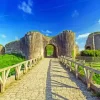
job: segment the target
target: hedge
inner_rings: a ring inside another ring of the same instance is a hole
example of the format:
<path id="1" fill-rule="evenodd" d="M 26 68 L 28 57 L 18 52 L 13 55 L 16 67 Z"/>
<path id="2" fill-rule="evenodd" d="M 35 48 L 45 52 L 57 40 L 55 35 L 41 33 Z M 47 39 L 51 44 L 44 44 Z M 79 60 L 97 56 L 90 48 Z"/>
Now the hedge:
<path id="1" fill-rule="evenodd" d="M 85 50 L 81 51 L 80 55 L 83 56 L 87 56 L 92 57 L 96 56 L 94 57 L 100 57 L 100 50 Z"/>

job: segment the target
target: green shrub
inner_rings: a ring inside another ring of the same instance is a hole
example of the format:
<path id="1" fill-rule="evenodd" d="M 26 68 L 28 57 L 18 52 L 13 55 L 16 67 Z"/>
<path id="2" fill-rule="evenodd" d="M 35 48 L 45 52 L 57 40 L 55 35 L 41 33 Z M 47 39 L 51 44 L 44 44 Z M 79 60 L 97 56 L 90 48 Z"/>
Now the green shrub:
<path id="1" fill-rule="evenodd" d="M 81 54 L 79 55 L 84 56 L 95 57 L 93 56 L 97 57 L 100 57 L 100 50 L 85 50 L 81 51 Z"/>

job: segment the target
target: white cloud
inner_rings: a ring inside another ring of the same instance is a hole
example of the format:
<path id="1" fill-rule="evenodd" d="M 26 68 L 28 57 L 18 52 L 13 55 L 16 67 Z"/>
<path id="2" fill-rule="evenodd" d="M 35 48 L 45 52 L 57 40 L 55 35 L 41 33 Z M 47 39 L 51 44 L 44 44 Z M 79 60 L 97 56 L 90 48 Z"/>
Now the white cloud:
<path id="1" fill-rule="evenodd" d="M 100 24 L 100 18 L 98 21 L 98 24 Z"/>
<path id="2" fill-rule="evenodd" d="M 78 17 L 79 16 L 79 12 L 76 10 L 74 10 L 73 14 L 72 12 L 72 17 Z"/>
<path id="3" fill-rule="evenodd" d="M 33 6 L 33 4 L 32 0 L 28 0 L 28 2 L 29 6 Z"/>
<path id="4" fill-rule="evenodd" d="M 47 37 L 49 34 L 46 34 Z"/>
<path id="5" fill-rule="evenodd" d="M 26 13 L 31 14 L 32 14 L 32 10 L 33 2 L 30 0 L 28 0 L 28 3 L 27 3 L 24 1 L 19 5 L 18 6 L 19 9 Z"/>
<path id="6" fill-rule="evenodd" d="M 84 33 L 86 34 L 81 34 L 76 38 L 79 39 L 87 38 L 90 33 Z"/>
<path id="7" fill-rule="evenodd" d="M 78 42 L 76 41 L 77 46 L 78 44 Z"/>
<path id="8" fill-rule="evenodd" d="M 15 40 L 19 40 L 20 39 L 16 36 L 15 35 Z"/>
<path id="9" fill-rule="evenodd" d="M 8 37 L 4 34 L 1 34 L 0 36 L 1 38 L 5 38 Z"/>
<path id="10" fill-rule="evenodd" d="M 85 42 L 80 41 L 82 42 L 78 41 L 76 41 L 77 46 L 78 44 L 79 50 L 80 51 L 84 50 Z"/>
<path id="11" fill-rule="evenodd" d="M 43 33 L 49 33 L 47 34 L 52 33 L 51 31 L 47 30 L 46 31 L 42 30 Z"/>
<path id="12" fill-rule="evenodd" d="M 46 33 L 53 33 L 51 31 L 47 30 L 46 29 Z"/>

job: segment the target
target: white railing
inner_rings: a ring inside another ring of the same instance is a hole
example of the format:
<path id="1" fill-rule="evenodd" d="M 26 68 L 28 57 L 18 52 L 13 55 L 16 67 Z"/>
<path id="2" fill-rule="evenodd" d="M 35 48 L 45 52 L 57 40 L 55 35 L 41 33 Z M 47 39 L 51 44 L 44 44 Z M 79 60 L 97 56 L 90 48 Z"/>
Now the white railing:
<path id="1" fill-rule="evenodd" d="M 79 61 L 75 60 L 72 58 L 67 57 L 63 56 L 59 56 L 58 59 L 59 57 L 59 61 L 65 65 L 66 65 L 67 69 L 68 67 L 71 72 L 72 70 L 72 65 L 74 67 L 74 71 L 77 79 L 79 75 L 78 68 L 81 66 L 83 68 L 85 77 L 86 78 L 87 88 L 87 89 L 91 89 L 90 88 L 92 82 L 92 78 L 94 73 L 99 74 L 100 74 L 100 70 L 97 70 L 88 66 L 85 66 L 85 62 L 83 61 Z"/>
<path id="2" fill-rule="evenodd" d="M 37 64 L 37 62 L 42 58 L 40 57 L 36 57 L 38 58 L 31 59 L 20 63 L 9 67 L 0 69 L 0 92 L 4 92 L 5 90 L 6 85 L 8 77 L 9 79 L 11 76 L 9 77 L 10 72 L 12 69 L 16 72 L 15 73 L 13 76 L 15 76 L 15 80 L 18 80 L 20 78 L 21 74 L 23 74 L 27 73 L 27 71 L 31 69 L 33 66 Z"/>

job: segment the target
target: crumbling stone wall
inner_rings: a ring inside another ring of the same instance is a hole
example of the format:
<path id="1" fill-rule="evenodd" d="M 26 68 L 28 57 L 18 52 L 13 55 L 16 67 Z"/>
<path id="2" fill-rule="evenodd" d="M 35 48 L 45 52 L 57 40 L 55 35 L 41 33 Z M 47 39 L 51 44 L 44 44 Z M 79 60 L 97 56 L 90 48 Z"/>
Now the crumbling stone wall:
<path id="1" fill-rule="evenodd" d="M 86 42 L 85 49 L 92 49 L 99 50 L 100 48 L 100 32 L 93 32 L 95 33 L 91 33 L 88 37 Z M 94 43 L 93 41 L 94 39 Z"/>
<path id="2" fill-rule="evenodd" d="M 6 53 L 20 53 L 26 57 L 28 59 L 29 59 L 42 55 L 40 56 L 44 57 L 45 51 L 45 47 L 49 44 L 53 45 L 56 49 L 55 55 L 58 56 L 62 55 L 69 56 L 71 57 L 72 55 L 72 53 L 74 49 L 74 46 L 75 42 L 74 44 L 75 34 L 71 31 L 63 31 L 62 33 L 52 38 L 48 37 L 47 37 L 43 35 L 39 32 L 29 32 L 22 38 L 18 41 L 10 43 L 9 43 L 5 46 L 6 50 Z"/>
<path id="3" fill-rule="evenodd" d="M 75 41 L 74 43 L 75 35 L 72 31 L 63 31 L 63 32 L 53 38 L 50 42 L 50 44 L 52 44 L 56 45 L 56 46 L 58 50 L 57 50 L 59 57 L 61 55 L 70 56 L 71 58 L 72 54 L 72 53 L 74 49 L 74 45 Z"/>
<path id="4" fill-rule="evenodd" d="M 5 45 L 5 53 L 9 53 L 7 54 L 14 53 L 22 53 L 22 51 L 20 49 L 20 41 L 13 41 L 15 42 L 11 42 Z"/>
<path id="5" fill-rule="evenodd" d="M 42 34 L 41 34 L 38 32 L 29 32 L 20 40 L 21 48 L 21 49 L 24 55 L 25 55 L 27 59 L 30 59 L 34 57 L 41 56 L 39 55 L 43 56 L 43 41 Z"/>

